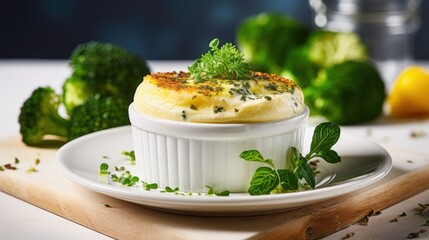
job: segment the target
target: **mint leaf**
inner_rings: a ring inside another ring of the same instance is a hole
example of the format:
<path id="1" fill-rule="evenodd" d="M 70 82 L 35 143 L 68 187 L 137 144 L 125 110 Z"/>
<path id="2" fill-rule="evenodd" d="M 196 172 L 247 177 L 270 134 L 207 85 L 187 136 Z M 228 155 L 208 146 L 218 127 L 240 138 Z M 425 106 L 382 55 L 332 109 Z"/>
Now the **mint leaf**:
<path id="1" fill-rule="evenodd" d="M 330 150 L 322 152 L 316 155 L 316 156 L 321 158 L 325 160 L 327 162 L 332 164 L 336 163 L 341 162 L 341 158 L 337 153 L 337 152 L 331 149 Z"/>
<path id="2" fill-rule="evenodd" d="M 255 150 L 245 150 L 247 151 L 243 151 L 240 155 L 240 159 L 241 158 L 247 161 L 254 161 L 264 163 L 269 165 L 272 167 L 274 167 L 273 161 L 270 159 L 265 159 L 259 151 Z"/>
<path id="3" fill-rule="evenodd" d="M 304 161 L 304 162 L 306 161 L 304 157 L 303 157 L 298 149 L 294 147 L 290 147 L 290 148 L 287 154 L 288 154 L 287 159 L 287 163 L 289 164 L 288 168 L 291 169 L 296 169 L 300 164 L 300 162 Z"/>
<path id="4" fill-rule="evenodd" d="M 277 170 L 278 175 L 280 179 L 280 181 L 281 187 L 285 190 L 298 190 L 299 186 L 299 181 L 296 175 L 293 171 L 286 169 L 279 169 L 281 170 Z"/>
<path id="5" fill-rule="evenodd" d="M 300 166 L 298 167 L 296 171 L 298 179 L 304 179 L 310 187 L 314 189 L 316 184 L 314 171 L 310 165 L 306 162 L 301 162 Z"/>
<path id="6" fill-rule="evenodd" d="M 340 134 L 340 128 L 338 124 L 331 122 L 326 122 L 319 124 L 315 129 L 313 135 L 311 144 L 310 151 L 306 156 L 307 159 L 311 158 L 314 153 L 319 153 L 330 150 L 334 144 L 338 141 Z"/>
<path id="7" fill-rule="evenodd" d="M 261 195 L 268 194 L 279 185 L 279 180 L 276 171 L 268 167 L 259 167 L 255 172 L 250 183 L 250 187 L 249 187 L 248 191 L 250 195 Z"/>
<path id="8" fill-rule="evenodd" d="M 256 170 L 252 178 L 248 192 L 252 195 L 258 195 L 274 193 L 278 193 L 298 190 L 307 185 L 313 189 L 316 187 L 315 169 L 310 165 L 310 161 L 314 158 L 320 158 L 329 163 L 337 163 L 341 161 L 341 157 L 332 148 L 338 140 L 340 135 L 340 126 L 332 122 L 327 122 L 317 125 L 314 131 L 309 153 L 304 157 L 298 148 L 291 146 L 287 152 L 285 169 L 277 169 L 274 164 L 273 160 L 264 158 L 260 152 L 256 150 L 251 150 L 243 151 L 240 155 L 244 160 L 265 163 L 271 167 L 261 167 Z"/>

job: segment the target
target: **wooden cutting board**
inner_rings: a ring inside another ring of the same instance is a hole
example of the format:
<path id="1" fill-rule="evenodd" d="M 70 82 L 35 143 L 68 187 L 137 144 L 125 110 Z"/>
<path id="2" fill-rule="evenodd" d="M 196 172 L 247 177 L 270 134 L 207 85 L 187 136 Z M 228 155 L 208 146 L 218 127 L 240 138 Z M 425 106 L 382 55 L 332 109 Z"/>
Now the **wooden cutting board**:
<path id="1" fill-rule="evenodd" d="M 21 141 L 20 136 L 0 139 L 0 165 L 11 163 L 17 170 L 5 170 L 0 172 L 0 190 L 53 213 L 111 237 L 120 239 L 241 239 L 253 237 L 257 239 L 269 239 L 277 235 L 301 238 L 306 236 L 310 239 L 328 234 L 345 227 L 365 217 L 370 210 L 377 211 L 394 204 L 423 190 L 428 188 L 428 179 L 421 178 L 422 173 L 416 173 L 412 176 L 401 175 L 398 179 L 398 173 L 391 172 L 383 181 L 385 183 L 353 193 L 300 209 L 286 212 L 259 216 L 237 217 L 203 217 L 179 215 L 152 210 L 143 206 L 109 197 L 86 189 L 70 181 L 58 173 L 54 165 L 54 158 L 57 150 L 27 147 Z M 405 184 L 416 184 L 421 187 L 404 193 L 398 192 L 393 186 L 399 182 Z M 315 225 L 314 219 L 318 221 L 325 217 L 338 219 L 336 223 L 330 221 L 323 224 Z M 27 172 L 30 167 L 35 167 L 36 172 Z M 15 158 L 19 159 L 19 164 L 14 164 Z M 39 165 L 35 163 L 36 159 L 40 160 Z M 376 194 L 376 198 L 367 199 Z M 410 183 L 410 178 L 415 179 Z"/>

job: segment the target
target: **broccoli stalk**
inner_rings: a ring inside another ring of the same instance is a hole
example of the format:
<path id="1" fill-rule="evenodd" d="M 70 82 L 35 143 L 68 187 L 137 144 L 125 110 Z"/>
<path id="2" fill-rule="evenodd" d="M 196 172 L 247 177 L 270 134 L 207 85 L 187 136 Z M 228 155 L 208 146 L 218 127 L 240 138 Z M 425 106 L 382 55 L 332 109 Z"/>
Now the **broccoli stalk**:
<path id="1" fill-rule="evenodd" d="M 65 82 L 63 86 L 63 101 L 68 114 L 72 112 L 75 107 L 85 102 L 89 97 L 97 94 L 102 95 L 119 97 L 124 99 L 130 103 L 133 99 L 134 93 L 137 87 L 142 81 L 144 76 L 150 73 L 147 63 L 137 55 L 119 46 L 108 43 L 96 42 L 88 42 L 77 46 L 73 51 L 70 57 L 70 63 L 72 70 L 72 74 Z"/>
<path id="2" fill-rule="evenodd" d="M 20 132 L 24 143 L 30 146 L 39 146 L 45 144 L 45 137 L 48 135 L 53 135 L 61 137 L 66 140 L 67 136 L 69 121 L 60 116 L 58 109 L 61 102 L 60 96 L 50 87 L 40 87 L 33 91 L 30 97 L 23 103 L 18 120 L 20 127 Z"/>
<path id="3" fill-rule="evenodd" d="M 385 98 L 385 90 L 384 83 L 376 67 L 369 62 L 346 61 L 341 63 L 333 65 L 323 70 L 313 86 L 308 87 L 304 89 L 305 101 L 309 107 L 312 115 L 321 115 L 331 121 L 341 124 L 355 124 L 361 122 L 372 120 L 381 114 Z"/>

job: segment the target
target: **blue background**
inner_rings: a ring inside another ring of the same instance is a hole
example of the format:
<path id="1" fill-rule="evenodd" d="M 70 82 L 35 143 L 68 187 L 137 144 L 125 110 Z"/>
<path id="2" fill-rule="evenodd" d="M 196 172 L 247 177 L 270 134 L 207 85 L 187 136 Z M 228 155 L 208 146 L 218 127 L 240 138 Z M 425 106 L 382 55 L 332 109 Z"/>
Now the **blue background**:
<path id="1" fill-rule="evenodd" d="M 215 37 L 220 37 L 221 43 L 228 42 L 235 42 L 235 35 L 238 24 L 245 18 L 265 11 L 285 13 L 294 17 L 307 25 L 312 26 L 312 12 L 305 0 L 206 0 L 180 1 L 168 0 L 148 1 L 126 0 L 122 1 L 108 0 L 35 0 L 19 1 L 12 1 L 2 2 L 0 10 L 0 59 L 11 58 L 57 58 L 61 59 L 68 58 L 72 50 L 77 44 L 93 40 L 112 42 L 132 50 L 144 58 L 153 60 L 162 59 L 195 59 L 208 49 L 208 42 Z M 421 10 L 422 24 L 414 39 L 414 55 L 416 59 L 429 59 L 429 1 L 422 1 Z"/>

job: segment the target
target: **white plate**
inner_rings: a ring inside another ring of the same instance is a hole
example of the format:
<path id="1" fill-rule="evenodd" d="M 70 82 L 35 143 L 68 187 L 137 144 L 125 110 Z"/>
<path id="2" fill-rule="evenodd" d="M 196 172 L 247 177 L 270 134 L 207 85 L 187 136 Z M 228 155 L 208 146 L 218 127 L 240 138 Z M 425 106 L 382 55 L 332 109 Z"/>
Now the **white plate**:
<path id="1" fill-rule="evenodd" d="M 342 158 L 341 163 L 331 165 L 321 161 L 318 165 L 322 172 L 319 178 L 319 183 L 316 189 L 305 191 L 283 194 L 277 194 L 258 196 L 251 196 L 245 193 L 233 193 L 229 196 L 225 197 L 201 195 L 179 195 L 157 191 L 147 191 L 140 187 L 127 187 L 117 184 L 99 182 L 98 171 L 101 163 L 105 162 L 109 164 L 111 170 L 116 166 L 124 165 L 132 174 L 136 167 L 131 165 L 121 153 L 124 150 L 133 150 L 131 130 L 130 126 L 126 126 L 93 133 L 74 140 L 61 147 L 57 154 L 56 164 L 61 173 L 67 178 L 91 190 L 113 197 L 166 211 L 200 215 L 244 215 L 259 214 L 282 211 L 303 206 L 345 194 L 368 186 L 383 178 L 391 170 L 392 164 L 390 156 L 382 147 L 366 139 L 342 133 L 340 139 L 334 148 Z M 309 146 L 313 129 L 308 129 L 303 146 Z M 305 148 L 302 152 L 307 153 Z"/>

